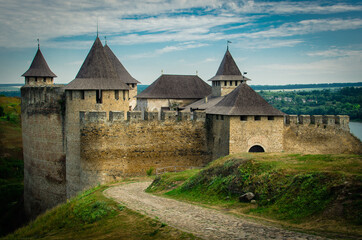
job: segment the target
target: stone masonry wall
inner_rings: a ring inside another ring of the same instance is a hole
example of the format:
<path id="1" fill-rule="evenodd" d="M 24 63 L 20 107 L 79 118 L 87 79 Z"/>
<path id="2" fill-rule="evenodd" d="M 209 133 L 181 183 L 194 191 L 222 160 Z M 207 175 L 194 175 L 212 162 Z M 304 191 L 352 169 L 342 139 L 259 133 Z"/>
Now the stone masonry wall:
<path id="1" fill-rule="evenodd" d="M 284 151 L 288 152 L 318 154 L 334 154 L 347 153 L 362 154 L 362 145 L 361 141 L 350 133 L 349 128 L 349 116 L 329 115 L 324 116 L 318 115 L 313 116 L 305 115 L 298 116 L 292 115 L 286 117 L 286 123 L 284 127 Z"/>
<path id="2" fill-rule="evenodd" d="M 22 132 L 23 144 L 24 166 L 24 202 L 26 214 L 33 218 L 46 210 L 59 204 L 66 200 L 66 186 L 64 130 L 64 93 L 62 86 L 56 85 L 57 86 L 37 87 L 21 87 L 22 104 L 21 108 L 22 112 Z"/>
<path id="3" fill-rule="evenodd" d="M 212 115 L 207 115 L 206 119 L 206 123 L 208 135 L 208 139 L 207 139 L 209 147 L 212 151 L 212 158 L 213 160 L 223 156 L 225 156 L 229 154 L 229 150 L 230 128 L 230 117 L 228 116 Z"/>
<path id="4" fill-rule="evenodd" d="M 82 175 L 80 155 L 81 152 L 80 147 L 80 137 L 79 112 L 92 110 L 95 111 L 126 111 L 129 109 L 128 90 L 123 99 L 123 91 L 119 91 L 119 100 L 115 99 L 115 91 L 102 91 L 102 103 L 96 103 L 96 90 L 91 91 L 84 91 L 84 99 L 82 99 L 82 91 L 66 91 L 66 141 L 67 145 L 66 150 L 66 162 L 67 196 L 68 198 L 73 196 L 82 189 L 81 175 Z"/>
<path id="5" fill-rule="evenodd" d="M 248 152 L 251 147 L 255 145 L 258 145 L 264 148 L 265 152 L 279 152 L 283 151 L 283 133 L 284 117 L 275 117 L 269 121 L 267 116 L 260 116 L 260 120 L 255 120 L 254 116 L 244 116 L 247 118 L 246 121 L 241 121 L 239 116 L 230 116 L 230 138 L 229 147 L 230 149 L 229 154 L 244 152 Z"/>
<path id="6" fill-rule="evenodd" d="M 211 155 L 206 142 L 205 118 L 203 118 L 201 113 L 191 119 L 190 113 L 185 113 L 176 117 L 176 112 L 169 111 L 163 113 L 159 121 L 157 112 L 144 113 L 138 112 L 130 112 L 128 120 L 123 119 L 123 113 L 112 112 L 108 115 L 112 117 L 109 121 L 105 112 L 81 112 L 80 118 L 81 120 L 81 164 L 80 168 L 82 173 L 81 180 L 83 189 L 101 183 L 119 180 L 126 176 L 141 175 L 145 175 L 147 170 L 151 168 L 160 168 L 172 166 L 183 167 L 199 167 L 203 166 L 211 160 Z"/>

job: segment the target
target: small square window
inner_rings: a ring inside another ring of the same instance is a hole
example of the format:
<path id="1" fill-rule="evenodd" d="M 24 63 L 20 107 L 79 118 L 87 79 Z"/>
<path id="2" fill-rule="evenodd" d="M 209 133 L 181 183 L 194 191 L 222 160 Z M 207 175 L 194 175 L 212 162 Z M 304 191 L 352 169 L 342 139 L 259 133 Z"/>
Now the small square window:
<path id="1" fill-rule="evenodd" d="M 247 116 L 240 116 L 240 121 L 247 121 Z"/>
<path id="2" fill-rule="evenodd" d="M 270 121 L 274 120 L 274 116 L 268 116 L 268 120 L 270 120 Z"/>
<path id="3" fill-rule="evenodd" d="M 221 116 L 221 120 L 224 120 L 224 116 L 222 114 Z"/>
<path id="4" fill-rule="evenodd" d="M 256 121 L 260 121 L 261 120 L 261 116 L 254 116 L 254 120 Z"/>
<path id="5" fill-rule="evenodd" d="M 219 118 L 218 114 L 217 116 L 216 114 L 216 120 L 220 119 Z"/>
<path id="6" fill-rule="evenodd" d="M 81 99 L 85 99 L 85 91 L 83 90 L 80 91 Z"/>

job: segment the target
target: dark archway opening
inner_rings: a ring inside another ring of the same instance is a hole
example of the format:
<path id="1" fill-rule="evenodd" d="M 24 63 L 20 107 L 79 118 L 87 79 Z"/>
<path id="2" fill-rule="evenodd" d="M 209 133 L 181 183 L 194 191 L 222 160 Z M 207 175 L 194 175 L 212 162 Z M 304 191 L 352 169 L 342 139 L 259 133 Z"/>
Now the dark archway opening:
<path id="1" fill-rule="evenodd" d="M 258 145 L 256 145 L 252 146 L 249 150 L 249 152 L 265 152 L 263 148 L 264 147 L 262 147 Z"/>

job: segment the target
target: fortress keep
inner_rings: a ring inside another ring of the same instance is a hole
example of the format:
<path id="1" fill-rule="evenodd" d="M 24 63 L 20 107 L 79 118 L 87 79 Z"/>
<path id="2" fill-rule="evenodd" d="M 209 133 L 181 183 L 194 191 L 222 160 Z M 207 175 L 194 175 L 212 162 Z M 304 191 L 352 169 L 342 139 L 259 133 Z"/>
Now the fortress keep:
<path id="1" fill-rule="evenodd" d="M 340 153 L 362 153 L 362 143 L 349 133 L 349 116 L 299 116 L 287 115 L 274 108 L 245 83 L 250 79 L 243 76 L 228 49 L 215 76 L 210 79 L 212 86 L 211 90 L 198 76 L 162 75 L 150 89 L 137 96 L 137 86 L 139 82 L 130 75 L 108 46 L 104 46 L 97 37 L 75 79 L 66 85 L 54 85 L 55 74 L 51 71 L 39 48 L 28 71 L 24 72 L 25 84 L 21 89 L 22 101 L 22 129 L 24 156 L 24 200 L 26 212 L 33 217 L 75 195 L 79 192 L 95 185 L 120 180 L 125 176 L 144 175 L 149 168 L 176 167 L 180 169 L 203 166 L 212 160 L 225 155 L 244 152 Z M 171 96 L 167 90 L 174 87 L 171 81 L 184 89 L 176 89 Z M 189 84 L 181 83 L 182 79 L 190 79 Z"/>

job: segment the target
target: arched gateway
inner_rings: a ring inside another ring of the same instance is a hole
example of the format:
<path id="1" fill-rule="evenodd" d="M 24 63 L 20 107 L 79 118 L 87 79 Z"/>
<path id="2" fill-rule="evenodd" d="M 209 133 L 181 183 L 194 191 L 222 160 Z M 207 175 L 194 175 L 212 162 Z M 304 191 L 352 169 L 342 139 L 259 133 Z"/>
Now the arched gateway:
<path id="1" fill-rule="evenodd" d="M 249 150 L 249 152 L 265 152 L 264 148 L 258 145 L 256 145 L 252 146 Z"/>

